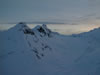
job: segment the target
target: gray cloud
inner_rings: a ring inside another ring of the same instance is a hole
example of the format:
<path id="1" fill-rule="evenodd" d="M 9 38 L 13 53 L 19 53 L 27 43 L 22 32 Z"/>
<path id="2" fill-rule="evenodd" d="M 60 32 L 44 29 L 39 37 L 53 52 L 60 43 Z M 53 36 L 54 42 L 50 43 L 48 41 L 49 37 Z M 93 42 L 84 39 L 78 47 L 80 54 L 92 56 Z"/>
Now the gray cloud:
<path id="1" fill-rule="evenodd" d="M 85 21 L 87 22 L 87 21 L 99 19 L 100 15 L 99 16 L 100 10 L 99 11 L 100 4 L 100 0 L 94 0 L 96 1 L 92 0 L 0 0 L 0 22 L 11 22 L 26 21 L 33 22 L 37 21 L 48 22 L 65 23 L 72 24 L 76 24 L 81 23 Z"/>

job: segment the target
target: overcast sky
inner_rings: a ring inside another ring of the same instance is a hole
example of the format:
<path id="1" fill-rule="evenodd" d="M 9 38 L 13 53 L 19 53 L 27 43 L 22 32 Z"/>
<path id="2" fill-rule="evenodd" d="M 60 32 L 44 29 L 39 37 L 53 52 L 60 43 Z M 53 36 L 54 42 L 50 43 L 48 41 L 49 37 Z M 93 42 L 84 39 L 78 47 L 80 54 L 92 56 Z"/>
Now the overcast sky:
<path id="1" fill-rule="evenodd" d="M 54 22 L 59 23 L 76 24 L 99 24 L 100 22 L 100 0 L 0 0 L 0 23 L 7 22 L 17 22 L 21 21 L 34 22 L 38 21 L 39 22 Z"/>

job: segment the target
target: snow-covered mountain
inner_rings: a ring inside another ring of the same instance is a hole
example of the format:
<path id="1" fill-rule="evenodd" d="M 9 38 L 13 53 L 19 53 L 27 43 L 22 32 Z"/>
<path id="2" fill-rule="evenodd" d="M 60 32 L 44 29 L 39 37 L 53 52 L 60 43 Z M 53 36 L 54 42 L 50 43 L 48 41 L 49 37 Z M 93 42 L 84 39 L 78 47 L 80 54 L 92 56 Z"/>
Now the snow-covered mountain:
<path id="1" fill-rule="evenodd" d="M 21 22 L 14 27 L 6 31 L 0 32 L 0 75 L 100 75 L 100 28 L 95 29 L 89 32 L 87 32 L 75 35 L 68 36 L 66 35 L 62 35 L 58 33 L 54 32 L 47 28 L 47 26 L 43 24 L 42 26 L 37 25 L 36 27 L 32 29 L 27 26 L 26 24 Z"/>

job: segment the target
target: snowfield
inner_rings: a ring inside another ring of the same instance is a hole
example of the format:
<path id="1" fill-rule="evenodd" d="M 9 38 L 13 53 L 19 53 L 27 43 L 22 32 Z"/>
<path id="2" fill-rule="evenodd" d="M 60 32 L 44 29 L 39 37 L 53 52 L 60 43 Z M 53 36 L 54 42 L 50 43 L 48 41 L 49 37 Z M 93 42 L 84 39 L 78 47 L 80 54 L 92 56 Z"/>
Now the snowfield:
<path id="1" fill-rule="evenodd" d="M 69 36 L 67 35 L 62 35 L 56 32 L 52 32 L 51 30 L 47 28 L 47 26 L 43 24 L 42 26 L 37 25 L 35 28 L 31 29 L 24 23 L 21 22 L 14 27 L 6 31 L 0 32 L 0 75 L 100 75 L 100 28 L 95 29 L 88 32 L 83 33 L 79 34 L 74 34 Z"/>

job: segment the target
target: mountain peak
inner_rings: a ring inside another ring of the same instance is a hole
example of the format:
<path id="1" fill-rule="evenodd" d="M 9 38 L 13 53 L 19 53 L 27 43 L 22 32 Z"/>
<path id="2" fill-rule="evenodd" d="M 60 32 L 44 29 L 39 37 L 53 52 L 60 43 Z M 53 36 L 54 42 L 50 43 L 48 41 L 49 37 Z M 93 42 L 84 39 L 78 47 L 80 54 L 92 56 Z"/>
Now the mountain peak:
<path id="1" fill-rule="evenodd" d="M 19 32 L 18 31 L 24 32 L 24 34 L 29 34 L 34 35 L 34 33 L 31 28 L 28 27 L 25 22 L 18 22 L 20 23 L 16 24 L 17 25 L 12 28 L 9 30 L 13 32 L 15 31 Z"/>
<path id="2" fill-rule="evenodd" d="M 26 24 L 25 22 L 18 22 L 20 23 L 16 24 L 15 28 L 21 29 L 26 28 L 24 29 L 29 28 Z"/>
<path id="3" fill-rule="evenodd" d="M 30 29 L 26 24 L 25 22 L 18 22 L 20 23 L 16 24 L 17 25 L 12 28 L 11 29 L 19 31 L 23 31 L 27 29 Z"/>
<path id="4" fill-rule="evenodd" d="M 17 25 L 13 27 L 8 31 L 13 31 L 11 32 L 18 31 L 16 32 L 20 31 L 25 33 L 23 34 L 28 34 L 35 35 L 41 37 L 39 36 L 43 37 L 46 36 L 47 37 L 51 37 L 57 33 L 51 31 L 51 30 L 46 27 L 48 26 L 44 24 L 42 25 L 38 25 L 32 29 L 28 27 L 26 23 L 24 22 L 18 22 L 20 23 L 16 24 Z"/>
<path id="5" fill-rule="evenodd" d="M 42 26 L 38 25 L 32 30 L 38 31 L 37 32 L 41 35 L 39 36 L 43 36 L 47 35 L 49 37 L 51 34 L 51 30 L 47 28 L 47 27 L 44 23 Z"/>

